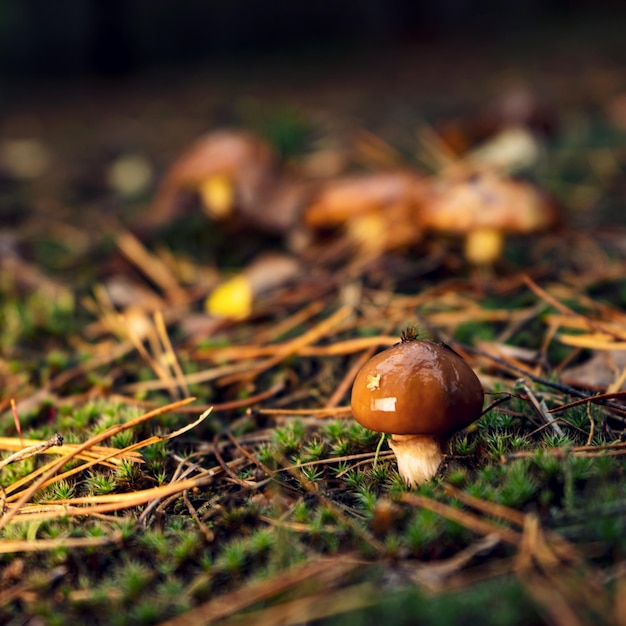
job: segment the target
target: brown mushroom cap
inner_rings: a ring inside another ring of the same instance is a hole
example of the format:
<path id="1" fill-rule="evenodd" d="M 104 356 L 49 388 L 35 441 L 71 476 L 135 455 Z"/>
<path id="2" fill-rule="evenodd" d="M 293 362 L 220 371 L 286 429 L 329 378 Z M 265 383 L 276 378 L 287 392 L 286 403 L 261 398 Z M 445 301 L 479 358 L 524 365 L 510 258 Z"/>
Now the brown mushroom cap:
<path id="1" fill-rule="evenodd" d="M 421 232 L 416 219 L 416 208 L 429 183 L 416 172 L 404 170 L 381 172 L 348 176 L 329 181 L 321 187 L 303 213 L 303 221 L 313 234 L 320 233 L 325 238 L 328 230 L 341 230 L 346 233 L 349 240 L 356 244 L 361 252 L 377 255 L 386 251 L 402 248 L 415 243 L 421 239 Z"/>
<path id="2" fill-rule="evenodd" d="M 413 339 L 403 341 L 374 356 L 359 372 L 353 386 L 351 404 L 354 417 L 359 423 L 371 430 L 399 435 L 420 435 L 436 438 L 446 437 L 475 421 L 481 414 L 484 394 L 481 384 L 473 371 L 461 357 L 449 348 L 431 342 Z"/>
<path id="3" fill-rule="evenodd" d="M 169 170 L 167 177 L 169 183 L 179 187 L 194 186 L 209 176 L 222 175 L 235 178 L 253 186 L 258 185 L 274 168 L 277 160 L 273 151 L 267 143 L 249 132 L 232 130 L 217 130 L 204 135 L 191 144 L 178 158 Z"/>
<path id="4" fill-rule="evenodd" d="M 242 222 L 252 227 L 271 232 L 283 233 L 296 223 L 308 192 L 305 186 L 284 171 L 275 152 L 266 141 L 249 132 L 233 130 L 216 130 L 200 137 L 181 153 L 166 173 L 144 222 L 144 228 L 149 230 L 165 223 L 177 213 L 177 200 L 183 192 L 200 192 L 203 197 L 205 209 L 213 219 L 230 219 L 236 214 Z M 206 198 L 211 197 L 211 193 L 217 194 L 216 206 L 207 206 Z M 202 194 L 207 188 L 211 192 Z"/>
<path id="5" fill-rule="evenodd" d="M 440 180 L 433 186 L 433 196 L 421 206 L 418 213 L 418 220 L 423 229 L 454 233 L 469 233 L 473 231 L 489 229 L 504 233 L 529 233 L 549 229 L 557 224 L 558 216 L 554 203 L 531 184 L 509 178 L 490 170 L 479 170 L 460 174 L 456 174 Z"/>
<path id="6" fill-rule="evenodd" d="M 323 187 L 304 212 L 304 222 L 312 228 L 321 228 L 341 225 L 356 217 L 369 213 L 385 211 L 392 207 L 400 205 L 412 209 L 424 193 L 424 179 L 416 173 L 402 170 L 348 176 L 330 181 Z"/>

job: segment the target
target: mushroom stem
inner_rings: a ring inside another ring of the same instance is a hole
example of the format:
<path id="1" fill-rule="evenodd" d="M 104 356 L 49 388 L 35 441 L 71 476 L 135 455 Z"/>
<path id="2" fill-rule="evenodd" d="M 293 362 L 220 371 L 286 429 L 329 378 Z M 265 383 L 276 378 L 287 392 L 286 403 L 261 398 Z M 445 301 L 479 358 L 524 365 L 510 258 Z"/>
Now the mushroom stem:
<path id="1" fill-rule="evenodd" d="M 396 457 L 399 473 L 408 486 L 412 488 L 432 478 L 436 473 L 443 459 L 441 441 L 434 438 L 418 435 L 394 435 L 388 441 Z"/>
<path id="2" fill-rule="evenodd" d="M 485 228 L 476 230 L 467 234 L 465 244 L 465 256 L 467 260 L 476 265 L 490 265 L 501 257 L 504 245 L 504 235 L 496 229 Z"/>

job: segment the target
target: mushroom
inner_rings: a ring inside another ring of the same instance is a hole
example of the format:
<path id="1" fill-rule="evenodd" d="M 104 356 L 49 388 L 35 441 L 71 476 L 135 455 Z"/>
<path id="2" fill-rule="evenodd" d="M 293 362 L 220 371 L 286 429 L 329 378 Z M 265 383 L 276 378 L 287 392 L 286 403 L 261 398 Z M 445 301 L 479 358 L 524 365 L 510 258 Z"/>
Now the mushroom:
<path id="1" fill-rule="evenodd" d="M 484 395 L 480 381 L 464 359 L 446 345 L 418 339 L 413 328 L 403 332 L 401 342 L 377 354 L 364 365 L 357 375 L 352 389 L 351 406 L 354 418 L 366 428 L 390 434 L 389 444 L 396 456 L 400 475 L 411 488 L 435 476 L 443 458 L 443 449 L 452 435 L 476 420 L 481 414 Z"/>
<path id="2" fill-rule="evenodd" d="M 555 135 L 558 126 L 555 111 L 545 99 L 528 85 L 517 81 L 502 87 L 501 91 L 489 102 L 482 102 L 478 111 L 473 114 L 466 115 L 462 118 L 450 119 L 437 129 L 441 141 L 456 156 L 464 158 L 470 150 L 474 150 L 477 146 L 489 144 L 496 137 L 511 130 L 524 130 L 538 142 Z"/>
<path id="3" fill-rule="evenodd" d="M 305 195 L 305 187 L 285 171 L 276 154 L 266 141 L 249 132 L 233 130 L 216 130 L 200 137 L 178 156 L 165 175 L 146 218 L 144 227 L 158 227 L 165 223 L 176 214 L 179 196 L 185 192 L 195 192 L 200 198 L 203 209 L 211 219 L 221 221 L 238 217 L 249 226 L 268 232 L 282 234 L 291 228 L 297 221 Z"/>
<path id="4" fill-rule="evenodd" d="M 417 219 L 423 230 L 465 235 L 465 255 L 468 261 L 476 265 L 490 265 L 501 256 L 506 233 L 528 234 L 543 231 L 555 226 L 558 221 L 558 213 L 553 202 L 531 184 L 516 180 L 490 169 L 475 169 L 470 171 L 458 170 L 441 178 L 432 188 L 432 197 L 419 208 Z"/>
<path id="5" fill-rule="evenodd" d="M 426 191 L 425 179 L 416 172 L 405 170 L 396 170 L 347 176 L 327 182 L 304 210 L 303 218 L 306 225 L 314 231 L 321 232 L 343 227 L 349 239 L 357 245 L 361 251 L 375 255 L 412 244 L 421 239 L 421 230 L 416 223 L 415 208 Z"/>

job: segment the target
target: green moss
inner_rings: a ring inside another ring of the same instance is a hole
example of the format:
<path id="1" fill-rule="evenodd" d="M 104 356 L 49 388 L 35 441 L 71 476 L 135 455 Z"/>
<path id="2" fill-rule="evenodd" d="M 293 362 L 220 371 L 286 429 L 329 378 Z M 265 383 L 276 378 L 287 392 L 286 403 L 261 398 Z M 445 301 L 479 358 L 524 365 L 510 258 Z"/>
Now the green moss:
<path id="1" fill-rule="evenodd" d="M 277 446 L 281 454 L 288 456 L 298 451 L 301 447 L 305 431 L 303 424 L 299 420 L 295 420 L 284 427 L 275 430 L 273 437 L 274 442 Z"/>
<path id="2" fill-rule="evenodd" d="M 505 474 L 503 484 L 497 493 L 499 502 L 504 505 L 515 509 L 519 509 L 532 500 L 540 488 L 540 483 L 530 474 L 529 470 L 531 463 L 525 459 L 519 459 L 510 463 Z"/>
<path id="3" fill-rule="evenodd" d="M 527 595 L 516 580 L 511 577 L 507 577 L 472 585 L 469 589 L 428 597 L 417 589 L 409 588 L 384 594 L 379 603 L 362 610 L 340 615 L 323 621 L 328 626 L 337 626 L 348 623 L 352 626 L 372 626 L 383 623 L 393 624 L 399 626 L 411 626 L 417 623 L 426 626 L 472 626 L 479 623 L 488 626 L 525 626 L 544 623 L 541 617 L 528 600 Z"/>
<path id="4" fill-rule="evenodd" d="M 494 328 L 492 325 L 479 322 L 463 322 L 456 327 L 455 334 L 455 339 L 462 344 L 473 345 L 480 341 L 493 341 L 495 338 L 495 333 Z"/>
<path id="5" fill-rule="evenodd" d="M 415 512 L 412 517 L 408 525 L 404 536 L 406 544 L 412 555 L 416 557 L 422 557 L 431 549 L 437 549 L 436 545 L 443 532 L 444 524 L 444 520 L 438 515 L 429 510 L 424 509 Z"/>
<path id="6" fill-rule="evenodd" d="M 117 487 L 117 481 L 114 475 L 110 473 L 96 471 L 90 472 L 85 482 L 85 486 L 89 495 L 103 495 L 113 493 Z"/>

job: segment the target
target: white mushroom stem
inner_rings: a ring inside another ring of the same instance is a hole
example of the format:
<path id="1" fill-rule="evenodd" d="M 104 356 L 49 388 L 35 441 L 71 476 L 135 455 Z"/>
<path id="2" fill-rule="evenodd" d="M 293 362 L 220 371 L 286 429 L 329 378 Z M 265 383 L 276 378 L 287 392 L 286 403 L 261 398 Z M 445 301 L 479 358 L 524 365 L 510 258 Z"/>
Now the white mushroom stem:
<path id="1" fill-rule="evenodd" d="M 442 442 L 431 437 L 416 435 L 392 435 L 388 442 L 396 457 L 399 473 L 408 486 L 412 488 L 432 478 L 436 473 L 443 459 Z"/>

